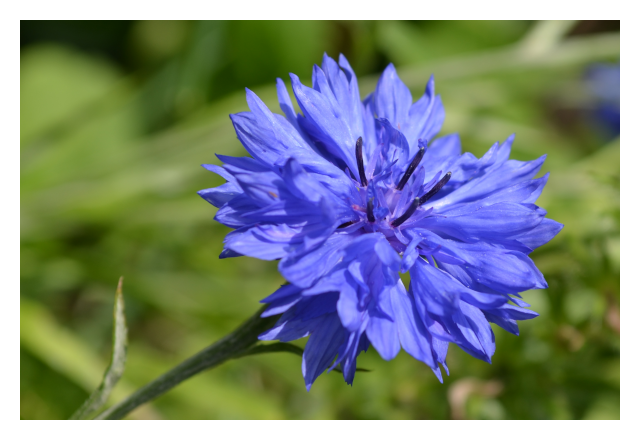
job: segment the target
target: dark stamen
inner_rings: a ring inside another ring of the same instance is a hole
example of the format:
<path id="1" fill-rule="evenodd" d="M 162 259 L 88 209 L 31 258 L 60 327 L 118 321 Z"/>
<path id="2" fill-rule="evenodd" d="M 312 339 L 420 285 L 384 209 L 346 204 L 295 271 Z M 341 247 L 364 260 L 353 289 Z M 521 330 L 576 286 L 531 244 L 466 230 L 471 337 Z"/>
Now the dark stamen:
<path id="1" fill-rule="evenodd" d="M 432 197 L 441 190 L 444 185 L 450 180 L 451 176 L 451 172 L 447 172 L 440 180 L 432 189 L 421 197 L 420 198 L 420 205 L 424 204 L 425 203 Z"/>
<path id="2" fill-rule="evenodd" d="M 450 180 L 451 176 L 451 172 L 447 172 L 440 180 L 431 190 L 421 197 L 416 197 L 405 213 L 401 216 L 395 219 L 391 224 L 392 226 L 397 227 L 403 223 L 413 215 L 419 206 L 423 205 L 425 203 L 438 192 L 439 192 L 446 183 Z"/>
<path id="3" fill-rule="evenodd" d="M 362 137 L 358 137 L 356 144 L 356 152 L 357 164 L 360 178 L 362 186 L 367 186 L 368 183 L 365 174 L 363 158 L 362 147 Z"/>
<path id="4" fill-rule="evenodd" d="M 405 213 L 401 216 L 395 219 L 391 224 L 395 227 L 399 226 L 412 216 L 420 205 L 420 198 L 416 197 Z"/>
<path id="5" fill-rule="evenodd" d="M 369 198 L 368 202 L 367 203 L 367 218 L 370 223 L 374 223 L 375 222 L 375 218 L 373 212 L 373 198 Z"/>
<path id="6" fill-rule="evenodd" d="M 421 147 L 415 156 L 398 184 L 397 183 L 396 189 L 401 191 L 404 187 L 411 176 L 417 167 L 420 163 L 423 157 L 425 152 L 425 148 Z"/>

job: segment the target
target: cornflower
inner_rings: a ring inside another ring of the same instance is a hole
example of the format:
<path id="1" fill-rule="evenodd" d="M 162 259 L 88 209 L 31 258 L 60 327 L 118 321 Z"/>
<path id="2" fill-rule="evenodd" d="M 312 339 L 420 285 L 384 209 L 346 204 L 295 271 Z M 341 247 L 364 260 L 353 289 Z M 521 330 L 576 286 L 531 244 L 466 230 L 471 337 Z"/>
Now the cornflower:
<path id="1" fill-rule="evenodd" d="M 564 226 L 545 217 L 547 211 L 535 205 L 549 175 L 535 179 L 546 157 L 527 162 L 508 160 L 514 136 L 492 146 L 482 158 L 461 151 L 460 139 L 456 134 L 435 138 L 445 118 L 441 98 L 435 95 L 433 76 L 427 84 L 424 95 L 413 104 L 410 91 L 398 77 L 393 64 L 385 69 L 374 92 L 361 101 L 356 75 L 342 54 L 337 62 L 325 54 L 321 67 L 313 66 L 312 88 L 303 85 L 295 74 L 290 75 L 293 92 L 303 114 L 296 114 L 284 81 L 277 79 L 277 91 L 282 115 L 272 113 L 254 93 L 247 89 L 248 112 L 230 115 L 238 138 L 251 157 L 218 156 L 224 166 L 203 165 L 227 180 L 225 184 L 198 193 L 218 209 L 214 219 L 235 230 L 226 235 L 221 258 L 244 256 L 279 261 L 278 270 L 288 282 L 262 301 L 269 304 L 262 316 L 282 315 L 272 329 L 260 335 L 261 340 L 291 341 L 308 336 L 302 359 L 302 371 L 308 391 L 321 372 L 340 366 L 346 383 L 354 382 L 357 355 L 372 345 L 384 360 L 392 360 L 401 348 L 430 367 L 441 382 L 440 364 L 448 374 L 446 356 L 449 342 L 475 357 L 490 362 L 496 347 L 490 322 L 518 335 L 517 321 L 537 316 L 521 298 L 520 291 L 547 288 L 546 280 L 527 255 L 553 238 Z M 407 289 L 399 276 L 409 271 L 410 283 Z"/>

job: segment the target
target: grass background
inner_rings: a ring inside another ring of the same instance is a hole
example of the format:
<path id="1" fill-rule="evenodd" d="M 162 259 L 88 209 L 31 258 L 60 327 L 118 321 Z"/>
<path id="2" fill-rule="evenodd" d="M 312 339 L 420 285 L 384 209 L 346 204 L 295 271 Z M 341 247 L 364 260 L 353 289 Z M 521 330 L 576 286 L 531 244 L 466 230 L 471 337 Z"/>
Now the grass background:
<path id="1" fill-rule="evenodd" d="M 531 254 L 549 283 L 549 289 L 522 295 L 541 316 L 521 324 L 521 337 L 497 329 L 497 351 L 490 366 L 451 346 L 448 357 L 451 374 L 442 386 L 428 368 L 403 352 L 392 362 L 384 362 L 373 349 L 359 357 L 358 366 L 373 371 L 357 374 L 352 388 L 336 373 L 322 375 L 308 394 L 305 390 L 298 357 L 284 352 L 234 360 L 194 378 L 131 414 L 131 418 L 204 419 L 390 419 L 618 419 L 620 415 L 620 277 L 619 192 L 620 154 L 618 134 L 594 117 L 597 103 L 584 77 L 591 64 L 619 62 L 619 22 L 187 22 L 169 21 L 103 22 L 21 21 L 21 181 L 21 300 L 20 361 L 21 419 L 68 418 L 98 384 L 109 359 L 113 297 L 118 277 L 123 274 L 130 343 L 127 368 L 110 401 L 117 401 L 234 328 L 258 308 L 258 301 L 283 283 L 274 263 L 245 258 L 217 260 L 227 228 L 211 220 L 216 210 L 196 195 L 197 190 L 222 184 L 222 179 L 198 167 L 202 163 L 219 163 L 214 154 L 244 155 L 227 114 L 246 110 L 243 87 L 250 87 L 276 112 L 275 78 L 295 72 L 309 85 L 312 65 L 321 62 L 322 54 L 346 54 L 359 77 L 362 96 L 372 91 L 379 73 L 392 61 L 417 99 L 432 72 L 448 116 L 441 134 L 460 132 L 464 150 L 481 156 L 494 142 L 516 133 L 512 157 L 523 161 L 549 154 L 542 171 L 552 173 L 539 204 L 566 227 L 552 242 Z"/>

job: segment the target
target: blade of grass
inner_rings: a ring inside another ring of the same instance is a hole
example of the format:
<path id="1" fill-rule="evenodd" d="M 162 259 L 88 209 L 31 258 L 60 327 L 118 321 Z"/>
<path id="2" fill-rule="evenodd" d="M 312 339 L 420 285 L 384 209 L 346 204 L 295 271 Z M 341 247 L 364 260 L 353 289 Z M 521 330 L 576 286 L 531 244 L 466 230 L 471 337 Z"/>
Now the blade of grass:
<path id="1" fill-rule="evenodd" d="M 106 402 L 112 390 L 124 372 L 127 354 L 127 339 L 128 331 L 124 309 L 124 302 L 122 290 L 123 277 L 120 277 L 116 291 L 114 308 L 113 313 L 113 328 L 112 351 L 111 361 L 98 388 L 93 392 L 83 404 L 69 419 L 82 419 L 103 406 Z"/>
<path id="2" fill-rule="evenodd" d="M 274 325 L 279 317 L 270 317 L 264 318 L 260 316 L 266 306 L 263 306 L 260 310 L 231 333 L 183 362 L 174 368 L 139 389 L 129 397 L 99 414 L 95 419 L 120 419 L 139 406 L 154 399 L 200 372 L 213 368 L 236 356 L 256 344 L 258 335 Z"/>

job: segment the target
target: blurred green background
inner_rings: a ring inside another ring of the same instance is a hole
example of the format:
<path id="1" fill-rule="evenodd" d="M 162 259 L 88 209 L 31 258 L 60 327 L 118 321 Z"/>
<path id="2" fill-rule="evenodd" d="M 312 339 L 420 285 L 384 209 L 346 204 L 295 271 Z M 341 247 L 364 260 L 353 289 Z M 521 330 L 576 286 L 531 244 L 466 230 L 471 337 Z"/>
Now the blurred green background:
<path id="1" fill-rule="evenodd" d="M 448 357 L 451 374 L 441 385 L 426 366 L 402 352 L 393 362 L 384 362 L 373 349 L 359 357 L 358 366 L 373 371 L 357 374 L 352 388 L 337 373 L 322 374 L 309 393 L 305 392 L 299 357 L 283 352 L 234 360 L 194 378 L 132 413 L 130 418 L 197 419 L 405 419 L 619 419 L 620 349 L 619 329 L 620 269 L 619 139 L 616 131 L 597 118 L 598 101 L 585 75 L 591 64 L 619 62 L 619 22 L 242 22 L 139 21 L 135 22 L 21 21 L 21 253 L 21 419 L 68 418 L 98 384 L 109 359 L 114 292 L 119 275 L 123 275 L 130 343 L 127 368 L 111 399 L 112 404 L 233 329 L 258 309 L 258 301 L 283 283 L 275 264 L 247 258 L 217 260 L 227 228 L 211 220 L 216 210 L 197 196 L 196 191 L 221 184 L 223 180 L 199 167 L 203 163 L 220 163 L 213 154 L 244 155 L 227 114 L 246 110 L 243 87 L 250 87 L 276 112 L 275 78 L 295 72 L 309 85 L 312 67 L 323 55 L 345 53 L 358 75 L 363 96 L 371 91 L 386 63 L 393 62 L 417 99 L 432 72 L 448 116 L 441 134 L 460 132 L 464 149 L 481 156 L 492 143 L 517 133 L 512 157 L 523 161 L 549 154 L 543 171 L 552 173 L 539 204 L 566 227 L 552 242 L 531 254 L 549 283 L 549 289 L 522 295 L 541 316 L 521 324 L 521 337 L 496 330 L 497 351 L 490 366 L 451 346 Z"/>

